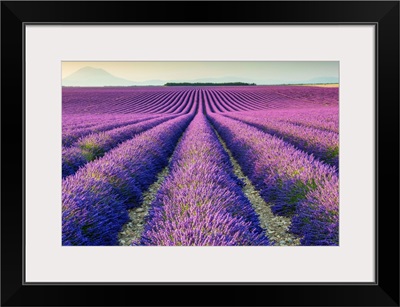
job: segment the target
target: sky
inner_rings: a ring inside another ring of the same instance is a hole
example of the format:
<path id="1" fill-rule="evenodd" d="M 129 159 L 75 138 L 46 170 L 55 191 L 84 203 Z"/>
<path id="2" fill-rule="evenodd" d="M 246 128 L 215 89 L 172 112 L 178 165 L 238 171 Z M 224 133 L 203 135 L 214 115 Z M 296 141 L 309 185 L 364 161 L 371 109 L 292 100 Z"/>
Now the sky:
<path id="1" fill-rule="evenodd" d="M 339 78 L 339 62 L 335 61 L 290 61 L 282 62 L 276 61 L 266 62 L 250 61 L 202 62 L 197 62 L 62 62 L 62 79 L 85 67 L 99 68 L 104 70 L 116 77 L 128 80 L 134 82 L 145 82 L 151 80 L 160 80 L 168 82 L 175 81 L 188 81 L 202 79 L 201 82 L 216 82 L 220 79 L 222 83 L 231 80 L 247 82 L 254 82 L 258 84 L 279 83 L 307 82 L 312 79 L 324 77 Z"/>

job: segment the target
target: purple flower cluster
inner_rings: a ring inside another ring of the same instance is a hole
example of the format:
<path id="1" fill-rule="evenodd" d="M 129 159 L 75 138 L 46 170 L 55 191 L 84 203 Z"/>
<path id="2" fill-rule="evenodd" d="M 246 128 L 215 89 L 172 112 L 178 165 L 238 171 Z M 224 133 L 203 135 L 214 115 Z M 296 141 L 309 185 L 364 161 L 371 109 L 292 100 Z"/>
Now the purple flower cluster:
<path id="1" fill-rule="evenodd" d="M 75 174 L 64 179 L 62 185 L 62 204 L 63 212 L 62 239 L 63 245 L 117 245 L 117 235 L 123 225 L 128 219 L 127 208 L 139 205 L 143 192 L 155 181 L 157 173 L 168 164 L 168 158 L 172 153 L 179 138 L 194 115 L 183 115 L 159 125 L 122 144 L 117 148 L 109 152 L 102 158 L 95 160 L 79 170 Z"/>
<path id="2" fill-rule="evenodd" d="M 221 113 L 237 111 L 262 110 L 263 109 L 278 109 L 287 107 L 289 105 L 296 108 L 302 108 L 311 107 L 314 105 L 308 101 L 294 100 L 278 94 L 274 90 L 269 87 L 246 87 L 246 89 L 238 87 L 232 87 L 234 88 L 217 89 L 219 90 L 206 89 L 204 93 L 207 99 L 212 105 L 213 112 L 217 113 Z"/>
<path id="3" fill-rule="evenodd" d="M 151 114 L 73 114 L 63 113 L 62 118 L 62 125 L 63 129 L 77 129 L 96 125 L 100 124 L 116 122 L 122 122 L 127 121 L 145 116 L 151 116 Z"/>
<path id="4" fill-rule="evenodd" d="M 269 109 L 300 108 L 313 108 L 321 106 L 338 106 L 338 88 L 330 88 L 307 86 L 226 86 L 224 87 L 153 87 L 117 88 L 63 88 L 63 114 L 89 114 L 105 114 L 116 113 L 121 114 L 144 113 L 176 113 L 177 109 L 195 99 L 193 96 L 197 95 L 216 103 L 213 112 L 225 112 Z"/>
<path id="5" fill-rule="evenodd" d="M 325 106 L 329 105 L 337 105 L 339 100 L 339 87 L 330 87 L 308 86 L 276 86 L 274 87 L 270 87 L 270 90 L 274 91 L 276 94 L 284 96 L 289 98 L 292 100 L 302 101 L 311 103 L 315 105 Z"/>
<path id="6" fill-rule="evenodd" d="M 325 162 L 336 167 L 338 170 L 339 146 L 339 136 L 337 133 L 304 126 L 300 128 L 299 126 L 285 121 L 278 121 L 271 118 L 261 118 L 257 117 L 257 112 L 247 112 L 246 115 L 233 114 L 227 115 L 231 118 L 239 120 L 258 128 L 270 134 L 275 135 L 305 151 L 311 154 Z"/>
<path id="7" fill-rule="evenodd" d="M 214 104 L 211 108 L 214 113 L 237 111 L 262 110 L 280 110 L 288 108 L 296 108 L 296 109 L 332 106 L 338 106 L 338 88 L 328 88 L 309 86 L 258 86 L 232 87 L 204 88 L 204 94 L 211 103 Z"/>
<path id="8" fill-rule="evenodd" d="M 304 200 L 299 203 L 297 208 L 296 215 L 292 218 L 291 230 L 293 233 L 301 235 L 304 234 L 302 241 L 302 245 L 338 245 L 339 239 L 339 216 L 338 212 L 339 194 L 339 183 L 336 177 L 332 177 L 331 181 L 326 181 L 323 188 L 319 188 L 309 192 Z"/>
<path id="9" fill-rule="evenodd" d="M 78 170 L 82 166 L 88 162 L 92 161 L 97 158 L 103 156 L 108 151 L 125 141 L 133 137 L 137 134 L 152 128 L 172 118 L 176 117 L 176 115 L 168 115 L 134 124 L 128 125 L 103 132 L 96 133 L 92 133 L 78 140 L 74 146 L 66 148 L 63 148 L 62 159 L 63 178 L 72 174 Z"/>
<path id="10" fill-rule="evenodd" d="M 318 191 L 324 195 L 324 188 L 337 181 L 337 174 L 334 168 L 322 163 L 278 138 L 270 135 L 239 121 L 215 114 L 209 114 L 210 119 L 241 166 L 244 172 L 260 191 L 260 195 L 268 202 L 273 204 L 272 209 L 275 214 L 304 217 L 302 210 L 307 206 L 311 192 Z M 301 220 L 308 226 L 297 227 L 296 230 L 306 236 L 305 230 L 312 232 L 315 225 L 327 224 L 323 220 L 319 220 L 318 215 Z M 330 206 L 332 210 L 326 211 L 333 216 L 338 216 L 338 201 Z M 315 201 L 313 206 L 325 208 L 326 203 Z M 302 244 L 314 245 L 314 241 L 310 240 L 306 241 L 302 239 Z M 337 241 L 329 241 L 329 245 L 338 245 Z M 312 200 L 320 200 L 324 197 L 313 197 Z"/>
<path id="11" fill-rule="evenodd" d="M 100 118 L 98 122 L 90 124 L 73 125 L 69 125 L 63 128 L 62 137 L 62 146 L 67 147 L 72 146 L 78 139 L 90 134 L 109 130 L 113 129 L 127 125 L 133 124 L 154 118 L 161 115 L 151 115 L 148 114 L 144 115 L 132 115 L 130 119 L 116 119 L 108 120 L 106 116 L 102 119 Z M 84 123 L 85 118 L 80 120 Z"/>
<path id="12" fill-rule="evenodd" d="M 95 114 L 107 114 L 116 113 L 121 114 L 144 113 L 171 113 L 183 103 L 187 103 L 189 99 L 178 100 L 184 97 L 187 93 L 188 88 L 174 87 L 140 87 L 130 88 L 63 88 L 62 96 L 63 104 L 63 114 L 86 114 L 90 115 Z"/>
<path id="13" fill-rule="evenodd" d="M 339 112 L 338 107 L 332 108 L 319 108 L 316 110 L 307 110 L 307 113 L 300 113 L 296 116 L 296 110 L 292 111 L 292 114 L 289 114 L 285 120 L 289 122 L 303 126 L 339 133 L 339 117 L 338 119 Z"/>
<path id="14" fill-rule="evenodd" d="M 170 171 L 151 206 L 142 237 L 134 245 L 269 245 L 269 241 L 260 227 L 258 217 L 241 188 L 244 183 L 234 175 L 231 163 L 212 126 L 218 131 L 246 174 L 260 192 L 261 196 L 270 204 L 274 214 L 285 215 L 291 217 L 290 231 L 300 236 L 302 245 L 339 245 L 339 208 L 338 153 L 339 149 L 338 88 L 303 86 L 240 86 L 184 87 L 63 88 L 62 97 L 63 101 L 62 202 L 62 245 L 117 245 L 118 232 L 128 220 L 128 209 L 140 205 L 143 194 L 156 179 L 157 175 L 168 163 L 168 158 L 172 155 L 169 167 Z"/>
<path id="15" fill-rule="evenodd" d="M 250 203 L 241 190 L 238 180 L 233 173 L 229 158 L 206 119 L 201 110 L 192 121 L 177 147 L 170 164 L 170 173 L 159 190 L 148 216 L 146 225 L 140 243 L 142 245 L 192 245 L 197 246 L 214 245 L 269 245 L 268 240 L 259 224 L 258 217 Z"/>

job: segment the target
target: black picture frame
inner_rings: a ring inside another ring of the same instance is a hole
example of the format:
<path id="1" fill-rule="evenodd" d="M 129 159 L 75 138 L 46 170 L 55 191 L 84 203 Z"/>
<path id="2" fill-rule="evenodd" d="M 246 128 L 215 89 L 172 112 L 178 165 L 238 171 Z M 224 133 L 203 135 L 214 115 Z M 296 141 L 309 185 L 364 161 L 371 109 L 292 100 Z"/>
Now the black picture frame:
<path id="1" fill-rule="evenodd" d="M 307 1 L 205 2 L 103 1 L 2 1 L 1 6 L 1 306 L 8 306 L 188 306 L 386 306 L 399 306 L 399 1 Z M 167 284 L 25 284 L 24 279 L 24 242 L 23 238 L 24 218 L 24 134 L 24 25 L 31 23 L 59 23 L 101 24 L 99 23 L 116 23 L 201 24 L 206 23 L 221 24 L 374 24 L 376 31 L 376 178 L 376 282 L 365 284 L 356 283 L 318 284 L 209 283 Z"/>

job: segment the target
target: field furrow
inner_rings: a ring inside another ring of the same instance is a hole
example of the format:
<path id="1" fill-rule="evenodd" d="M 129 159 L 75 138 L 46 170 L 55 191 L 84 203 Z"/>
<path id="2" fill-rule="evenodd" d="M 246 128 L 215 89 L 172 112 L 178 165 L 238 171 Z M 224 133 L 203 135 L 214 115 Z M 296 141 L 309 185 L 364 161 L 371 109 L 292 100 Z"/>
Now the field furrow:
<path id="1" fill-rule="evenodd" d="M 305 245 L 338 245 L 338 197 L 330 203 L 321 202 L 328 192 L 338 196 L 338 176 L 334 168 L 327 166 L 278 138 L 270 135 L 239 121 L 215 114 L 209 114 L 209 118 L 246 174 L 260 192 L 265 201 L 273 203 L 272 209 L 275 214 L 287 215 L 292 217 L 292 231 L 302 236 L 301 243 Z M 312 216 L 307 208 L 314 208 Z"/>
<path id="2" fill-rule="evenodd" d="M 157 174 L 166 166 L 168 159 L 175 147 L 179 137 L 192 119 L 193 114 L 181 116 L 161 124 L 124 143 L 116 149 L 101 158 L 88 164 L 74 175 L 64 179 L 62 183 L 62 212 L 63 222 L 62 226 L 63 232 L 62 241 L 63 245 L 118 245 L 118 234 L 123 226 L 128 220 L 128 209 L 137 206 L 141 203 L 143 193 L 156 179 Z"/>
<path id="3" fill-rule="evenodd" d="M 279 121 L 287 122 L 303 126 L 339 133 L 339 112 L 338 107 L 321 107 L 317 108 L 313 108 L 299 109 L 293 109 L 289 108 L 278 110 L 261 110 L 257 111 L 257 118 L 264 119 L 269 119 Z M 248 116 L 252 114 L 251 110 L 250 112 L 238 112 L 234 115 L 241 115 Z"/>
<path id="4" fill-rule="evenodd" d="M 152 128 L 160 124 L 177 116 L 177 115 L 166 115 L 161 117 L 134 124 L 129 125 L 102 132 L 92 133 L 78 140 L 74 146 L 63 148 L 62 153 L 62 174 L 63 178 L 76 172 L 80 167 L 93 160 L 104 155 L 105 153 L 129 139 L 142 132 Z"/>
<path id="5" fill-rule="evenodd" d="M 173 83 L 162 86 L 110 86 L 98 87 L 64 86 L 62 92 L 62 245 L 95 246 L 112 245 L 135 246 L 143 245 L 160 246 L 256 246 L 339 245 L 339 92 L 337 86 L 328 87 L 285 85 L 273 85 L 263 86 L 238 82 L 215 83 Z"/>
<path id="6" fill-rule="evenodd" d="M 299 126 L 288 122 L 275 120 L 268 118 L 260 118 L 256 116 L 256 114 L 247 113 L 247 115 L 228 114 L 227 117 L 235 119 L 253 126 L 272 135 L 275 135 L 287 142 L 331 165 L 338 169 L 339 157 L 339 136 L 336 132 L 326 131 L 309 127 L 299 127 Z"/>
<path id="7" fill-rule="evenodd" d="M 249 200 L 258 216 L 260 221 L 260 226 L 262 227 L 270 241 L 271 245 L 296 246 L 301 244 L 299 238 L 288 231 L 291 224 L 290 218 L 284 216 L 274 215 L 271 209 L 271 204 L 265 202 L 263 198 L 261 197 L 259 191 L 254 186 L 249 179 L 243 172 L 240 166 L 222 139 L 215 130 L 214 131 L 223 147 L 229 156 L 233 169 L 234 174 L 243 182 L 242 190 L 247 199 Z"/>
<path id="8" fill-rule="evenodd" d="M 78 139 L 94 133 L 102 132 L 113 129 L 128 125 L 138 123 L 147 120 L 155 118 L 161 115 L 155 115 L 145 114 L 147 115 L 132 116 L 132 118 L 123 120 L 114 119 L 109 121 L 97 122 L 96 124 L 92 124 L 88 127 L 79 128 L 73 129 L 69 129 L 67 128 L 63 129 L 62 138 L 62 146 L 67 147 L 72 146 Z"/>
<path id="9" fill-rule="evenodd" d="M 170 172 L 158 192 L 155 200 L 151 206 L 139 245 L 192 245 L 196 246 L 211 245 L 269 245 L 268 240 L 259 224 L 258 217 L 248 200 L 241 191 L 238 180 L 233 173 L 228 157 L 208 123 L 201 109 L 189 126 L 175 152 L 170 165 Z"/>

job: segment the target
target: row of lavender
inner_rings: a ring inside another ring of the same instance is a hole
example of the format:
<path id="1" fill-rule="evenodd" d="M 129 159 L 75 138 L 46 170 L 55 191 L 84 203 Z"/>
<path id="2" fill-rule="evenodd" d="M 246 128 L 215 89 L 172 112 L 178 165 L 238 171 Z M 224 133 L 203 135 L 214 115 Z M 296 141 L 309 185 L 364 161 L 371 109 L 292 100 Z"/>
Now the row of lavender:
<path id="1" fill-rule="evenodd" d="M 157 174 L 165 165 L 185 127 L 189 126 L 175 151 L 169 168 L 170 173 L 154 200 L 141 241 L 134 244 L 149 245 L 269 245 L 268 240 L 259 226 L 257 217 L 240 187 L 241 182 L 233 175 L 229 159 L 203 113 L 201 105 L 206 104 L 207 116 L 265 200 L 273 205 L 273 212 L 292 217 L 291 231 L 301 236 L 303 245 L 338 245 L 338 181 L 337 168 L 338 140 L 337 107 L 304 109 L 314 102 L 285 98 L 277 91 L 262 95 L 261 91 L 242 90 L 241 96 L 227 88 L 214 89 L 165 90 L 164 94 L 155 91 L 150 98 L 144 88 L 136 95 L 147 101 L 141 110 L 153 110 L 155 114 L 103 115 L 82 115 L 66 117 L 64 132 L 80 134 L 63 148 L 63 205 L 63 245 L 117 245 L 117 234 L 128 219 L 127 209 L 141 204 L 142 193 L 154 182 Z M 248 101 L 248 110 L 254 110 L 262 105 L 287 104 L 296 100 L 296 107 L 302 108 L 307 112 L 284 110 L 242 112 Z M 198 113 L 192 122 L 196 102 L 200 102 Z M 301 98 L 301 93 L 308 99 L 306 92 L 293 89 Z M 326 135 L 333 136 L 330 144 Z M 257 105 L 257 99 L 263 103 Z"/>
<path id="2" fill-rule="evenodd" d="M 148 217 L 144 233 L 139 244 L 144 245 L 269 245 L 258 224 L 258 219 L 249 202 L 242 192 L 234 175 L 226 153 L 208 124 L 203 114 L 199 113 L 190 125 L 176 151 L 170 165 L 171 172 L 158 193 Z M 225 140 L 246 173 L 261 192 L 262 197 L 268 202 L 273 203 L 273 213 L 292 216 L 291 231 L 300 236 L 303 245 L 338 245 L 338 179 L 335 169 L 327 166 L 275 137 L 262 132 L 245 124 L 212 113 L 210 117 L 218 131 Z"/>
<path id="3" fill-rule="evenodd" d="M 79 139 L 72 147 L 63 147 L 62 154 L 62 174 L 63 178 L 76 172 L 80 167 L 93 160 L 104 155 L 105 153 L 127 140 L 142 132 L 152 128 L 176 116 L 162 116 L 162 117 L 149 120 L 134 124 L 126 125 L 113 129 L 104 132 L 92 133 Z"/>
<path id="4" fill-rule="evenodd" d="M 77 116 L 74 120 L 74 116 L 64 116 L 66 120 L 63 126 L 63 130 L 62 141 L 63 145 L 62 152 L 62 177 L 64 178 L 75 173 L 81 167 L 87 163 L 100 157 L 110 150 L 136 135 L 154 127 L 161 123 L 166 121 L 181 114 L 188 114 L 195 104 L 193 95 L 183 95 L 189 99 L 179 107 L 179 114 L 147 114 L 115 115 L 100 115 Z"/>
<path id="5" fill-rule="evenodd" d="M 217 114 L 209 113 L 209 118 L 241 166 L 244 172 L 260 192 L 265 201 L 272 204 L 272 209 L 275 214 L 291 216 L 292 220 L 291 231 L 302 237 L 301 241 L 302 245 L 338 245 L 338 229 L 339 219 L 338 196 L 339 190 L 338 176 L 335 168 L 323 163 L 279 138 L 262 131 L 245 123 Z"/>
<path id="6" fill-rule="evenodd" d="M 139 245 L 189 245 L 200 246 L 209 245 L 213 246 L 248 245 L 269 245 L 268 240 L 259 224 L 259 220 L 251 204 L 242 191 L 237 179 L 233 173 L 229 158 L 207 121 L 201 110 L 188 127 L 173 156 L 170 166 L 170 173 L 159 190 L 150 210 L 142 237 Z"/>
<path id="7" fill-rule="evenodd" d="M 339 156 L 339 134 L 335 132 L 323 130 L 319 128 L 313 127 L 313 120 L 310 116 L 307 123 L 300 124 L 292 123 L 285 119 L 281 120 L 277 120 L 273 113 L 264 117 L 259 115 L 258 112 L 246 112 L 246 114 L 229 114 L 226 116 L 246 123 L 270 134 L 280 137 L 287 142 L 292 144 L 304 151 L 313 155 L 323 161 L 337 168 L 338 170 Z M 291 118 L 290 113 L 289 113 L 287 118 Z"/>
<path id="8" fill-rule="evenodd" d="M 238 180 L 233 174 L 229 159 L 203 114 L 199 113 L 189 126 L 177 148 L 170 164 L 171 172 L 157 196 L 149 216 L 147 225 L 140 244 L 148 245 L 270 245 L 259 224 L 258 218 L 238 184 Z M 118 232 L 127 220 L 127 209 L 140 204 L 143 191 L 155 180 L 155 176 L 165 164 L 165 159 L 170 153 L 177 136 L 190 119 L 190 114 L 160 125 L 127 142 L 94 162 L 90 163 L 76 174 L 63 181 L 63 245 L 115 245 Z M 137 163 L 133 163 L 129 158 L 133 155 Z"/>
<path id="9" fill-rule="evenodd" d="M 67 124 L 63 124 L 62 137 L 62 144 L 64 147 L 68 147 L 72 145 L 80 138 L 90 134 L 109 130 L 131 124 L 137 123 L 141 121 L 157 117 L 158 115 L 144 114 L 146 115 L 138 114 L 133 114 L 129 116 L 113 116 L 107 115 L 92 117 L 94 116 L 85 116 L 74 122 Z M 68 119 L 68 116 L 65 116 L 63 120 Z"/>
<path id="10" fill-rule="evenodd" d="M 163 167 L 165 167 L 178 139 L 192 118 L 192 113 L 165 122 L 125 142 L 115 149 L 108 152 L 101 158 L 89 163 L 74 174 L 65 178 L 62 183 L 62 245 L 117 245 L 117 236 L 122 227 L 128 220 L 128 209 L 141 204 L 142 194 L 155 180 L 157 175 Z"/>
<path id="11" fill-rule="evenodd" d="M 84 88 L 80 89 L 74 88 L 63 88 L 63 110 L 64 114 L 106 114 L 115 113 L 120 114 L 143 113 L 150 113 L 155 114 L 170 113 L 177 114 L 181 113 L 186 103 L 192 100 L 198 100 L 197 96 L 201 92 L 194 89 L 185 89 L 179 90 L 175 89 L 167 90 L 164 88 L 148 88 L 143 90 L 142 88 L 120 89 L 112 89 Z"/>
<path id="12" fill-rule="evenodd" d="M 303 126 L 309 127 L 332 132 L 339 133 L 339 110 L 337 105 L 332 107 L 318 107 L 302 109 L 288 108 L 277 110 L 259 110 L 256 117 L 267 118 L 272 118 L 278 121 L 284 121 L 298 125 Z M 250 112 L 240 112 L 239 114 L 247 115 Z"/>
<path id="13" fill-rule="evenodd" d="M 325 106 L 338 106 L 338 88 L 305 87 L 301 86 L 248 86 L 244 87 L 227 86 L 223 87 L 146 87 L 108 88 L 63 88 L 63 114 L 123 114 L 142 113 L 160 114 L 167 113 L 180 114 L 186 103 L 191 100 L 198 101 L 211 100 L 216 103 L 211 108 L 212 112 L 226 112 L 285 108 L 289 105 L 298 108 Z"/>

